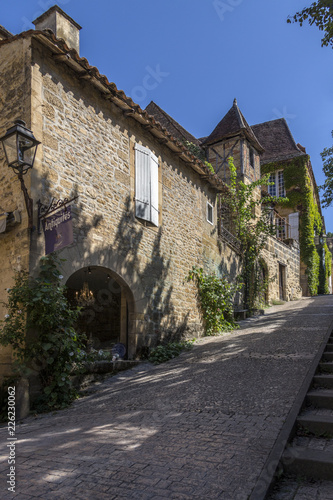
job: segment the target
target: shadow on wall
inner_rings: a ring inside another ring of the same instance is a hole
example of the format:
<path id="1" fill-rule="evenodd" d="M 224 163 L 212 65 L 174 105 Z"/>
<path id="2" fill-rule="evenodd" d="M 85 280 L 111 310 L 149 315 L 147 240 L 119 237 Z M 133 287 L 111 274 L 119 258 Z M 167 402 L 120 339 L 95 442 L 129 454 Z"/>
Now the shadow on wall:
<path id="1" fill-rule="evenodd" d="M 122 214 L 114 228 L 112 219 L 97 215 L 88 216 L 86 207 L 79 199 L 72 204 L 74 243 L 57 252 L 60 258 L 66 259 L 61 270 L 65 281 L 77 271 L 90 266 L 104 267 L 119 284 L 126 298 L 127 308 L 127 328 L 129 357 L 136 357 L 146 354 L 150 348 L 161 342 L 174 341 L 197 334 L 195 327 L 188 324 L 189 312 L 182 314 L 176 311 L 174 294 L 173 279 L 171 268 L 171 258 L 166 258 L 162 252 L 162 228 L 147 228 L 134 217 L 129 195 L 123 203 Z M 44 236 L 40 235 L 38 239 L 34 236 L 31 269 L 36 271 L 40 255 L 44 255 Z M 51 200 L 50 185 L 46 177 L 42 182 L 43 186 L 43 202 Z M 77 186 L 66 196 L 70 199 L 78 194 Z"/>
<path id="2" fill-rule="evenodd" d="M 136 295 L 145 306 L 136 311 L 137 315 L 137 353 L 145 353 L 146 348 L 156 345 L 160 341 L 166 342 L 179 340 L 188 334 L 190 329 L 188 324 L 189 312 L 182 317 L 177 313 L 173 302 L 172 265 L 171 258 L 166 258 L 162 252 L 162 228 L 160 227 L 156 230 L 150 230 L 146 227 L 138 223 L 133 214 L 130 197 L 127 197 L 123 214 L 117 227 L 112 250 L 122 261 L 122 265 L 126 268 L 127 276 L 131 275 L 136 276 L 131 288 L 137 291 Z"/>

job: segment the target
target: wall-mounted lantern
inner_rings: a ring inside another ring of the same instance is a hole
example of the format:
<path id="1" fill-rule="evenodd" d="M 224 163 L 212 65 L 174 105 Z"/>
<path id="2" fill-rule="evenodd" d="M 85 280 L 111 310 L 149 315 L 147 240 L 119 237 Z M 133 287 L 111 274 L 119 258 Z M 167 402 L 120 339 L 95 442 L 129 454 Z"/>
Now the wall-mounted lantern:
<path id="1" fill-rule="evenodd" d="M 17 175 L 21 183 L 21 188 L 23 192 L 28 215 L 29 229 L 32 229 L 33 225 L 33 201 L 29 196 L 24 182 L 23 175 L 27 173 L 33 166 L 36 154 L 37 148 L 40 143 L 34 136 L 31 130 L 27 129 L 25 122 L 21 120 L 16 120 L 11 128 L 9 128 L 4 136 L 0 138 L 5 152 L 6 160 L 8 167 L 13 169 Z"/>

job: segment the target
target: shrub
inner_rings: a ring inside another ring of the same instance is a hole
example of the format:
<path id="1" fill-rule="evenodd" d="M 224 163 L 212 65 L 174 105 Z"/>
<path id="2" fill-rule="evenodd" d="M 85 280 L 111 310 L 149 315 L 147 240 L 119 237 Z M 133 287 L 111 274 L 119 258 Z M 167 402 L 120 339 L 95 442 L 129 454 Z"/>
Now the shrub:
<path id="1" fill-rule="evenodd" d="M 213 274 L 204 274 L 203 269 L 194 266 L 187 277 L 187 281 L 195 281 L 198 289 L 199 299 L 205 325 L 206 335 L 213 335 L 223 331 L 230 330 L 238 327 L 234 320 L 233 309 L 234 297 L 236 292 L 244 286 L 240 283 L 231 284 L 224 278 L 220 278 Z"/>
<path id="2" fill-rule="evenodd" d="M 7 346 L 12 346 L 14 357 L 14 373 L 18 376 L 29 376 L 34 372 L 38 372 L 43 392 L 36 403 L 39 411 L 62 408 L 68 405 L 72 399 L 76 397 L 76 392 L 71 384 L 70 375 L 73 364 L 76 360 L 81 350 L 81 342 L 74 329 L 74 325 L 78 317 L 80 308 L 71 308 L 64 294 L 65 288 L 61 283 L 62 277 L 58 269 L 60 261 L 55 254 L 51 254 L 41 259 L 39 276 L 35 278 L 31 277 L 27 272 L 21 271 L 16 274 L 14 286 L 7 290 L 8 296 L 7 313 L 4 320 L 0 322 L 0 345 Z"/>
<path id="3" fill-rule="evenodd" d="M 159 364 L 167 361 L 179 355 L 183 350 L 187 350 L 191 348 L 195 340 L 194 339 L 190 341 L 176 342 L 169 343 L 165 345 L 160 345 L 152 349 L 150 352 L 148 360 L 155 364 Z"/>

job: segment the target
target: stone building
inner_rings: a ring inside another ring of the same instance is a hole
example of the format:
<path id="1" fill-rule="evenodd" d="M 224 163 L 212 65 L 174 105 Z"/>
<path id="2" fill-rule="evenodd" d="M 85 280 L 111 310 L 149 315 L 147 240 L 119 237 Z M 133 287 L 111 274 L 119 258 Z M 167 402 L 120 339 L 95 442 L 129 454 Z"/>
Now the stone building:
<path id="1" fill-rule="evenodd" d="M 153 102 L 144 111 L 79 54 L 79 25 L 56 5 L 34 21 L 35 29 L 15 35 L 0 26 L 0 136 L 18 119 L 24 120 L 40 142 L 34 166 L 25 177 L 25 183 L 33 203 L 33 229 L 29 230 L 29 221 L 22 192 L 16 174 L 6 166 L 2 147 L 0 151 L 0 245 L 1 275 L 0 302 L 6 300 L 6 289 L 12 285 L 15 271 L 23 269 L 35 275 L 41 257 L 52 247 L 65 261 L 61 270 L 71 298 L 81 300 L 86 306 L 79 326 L 97 348 L 107 348 L 116 343 L 125 344 L 129 358 L 136 356 L 142 347 L 154 345 L 163 339 L 202 335 L 202 325 L 195 285 L 185 280 L 193 265 L 203 267 L 205 271 L 226 275 L 232 280 L 240 271 L 241 254 L 236 240 L 228 228 L 219 223 L 219 205 L 228 181 L 225 163 L 229 154 L 234 156 L 240 178 L 247 182 L 260 178 L 261 161 L 268 144 L 247 123 L 235 101 L 228 115 L 206 139 L 196 139 Z M 286 300 L 300 297 L 299 274 L 300 263 L 297 239 L 271 238 L 263 255 L 263 271 L 270 280 L 266 301 L 279 298 Z M 46 233 L 68 218 L 71 222 L 72 233 L 65 246 L 60 233 L 50 242 Z M 189 141 L 202 149 L 215 169 L 215 174 L 185 146 Z M 10 372 L 11 351 L 2 349 L 0 355 L 0 376 Z"/>
<path id="2" fill-rule="evenodd" d="M 237 178 L 247 184 L 260 179 L 262 175 L 262 166 L 267 158 L 271 160 L 275 143 L 273 137 L 271 144 L 263 133 L 257 135 L 257 131 L 260 126 L 260 133 L 264 127 L 272 122 L 253 127 L 249 126 L 235 99 L 231 108 L 217 125 L 209 136 L 199 139 L 194 138 L 152 101 L 146 109 L 170 131 L 179 134 L 178 138 L 184 142 L 188 141 L 200 146 L 207 160 L 213 167 L 217 175 L 228 185 L 230 178 L 228 164 L 228 158 L 232 155 L 237 171 Z M 291 300 L 300 297 L 302 293 L 300 286 L 300 254 L 298 233 L 283 235 L 281 230 L 276 238 L 269 238 L 266 247 L 262 253 L 262 270 L 263 280 L 269 280 L 268 288 L 265 298 L 266 303 L 275 300 Z M 226 242 L 237 252 L 237 245 L 233 235 L 234 229 L 228 213 L 224 210 L 223 195 L 219 197 L 219 207 L 220 219 L 219 230 L 221 240 Z M 287 147 L 282 137 L 279 143 L 280 157 L 285 157 Z M 261 190 L 257 188 L 254 194 L 256 199 L 260 201 L 262 194 Z M 256 211 L 260 211 L 260 207 L 256 207 Z"/>
<path id="3" fill-rule="evenodd" d="M 182 335 L 199 336 L 202 330 L 195 285 L 185 280 L 193 265 L 201 266 L 208 272 L 226 272 L 232 277 L 238 272 L 239 258 L 218 236 L 216 194 L 226 187 L 220 179 L 210 173 L 206 166 L 192 155 L 182 143 L 79 55 L 79 25 L 58 7 L 54 7 L 35 21 L 35 29 L 14 36 L 1 29 L 0 54 L 0 91 L 1 101 L 0 132 L 2 137 L 15 120 L 22 119 L 40 142 L 34 166 L 25 176 L 25 183 L 33 202 L 33 231 L 28 230 L 29 223 L 22 192 L 16 174 L 5 165 L 3 147 L 0 151 L 0 213 L 20 213 L 21 221 L 12 224 L 8 216 L 5 232 L 0 233 L 1 277 L 0 302 L 6 299 L 6 289 L 12 285 L 15 271 L 23 269 L 36 274 L 40 257 L 45 255 L 45 235 L 43 229 L 42 209 L 59 200 L 73 200 L 70 205 L 73 229 L 73 242 L 57 252 L 66 260 L 61 271 L 72 297 L 81 296 L 84 288 L 95 296 L 94 303 L 87 304 L 81 326 L 96 348 L 108 347 L 117 341 L 125 344 L 129 357 L 134 357 L 140 348 L 172 335 L 174 339 Z M 10 350 L 1 349 L 1 374 L 9 373 L 11 360 Z M 47 228 L 56 225 L 59 212 L 55 211 Z"/>
<path id="4" fill-rule="evenodd" d="M 319 194 L 310 159 L 304 147 L 296 143 L 284 118 L 256 125 L 251 127 L 253 131 L 265 150 L 261 156 L 261 169 L 263 173 L 270 173 L 269 181 L 272 184 L 266 187 L 270 195 L 288 197 L 288 204 L 275 206 L 275 219 L 278 226 L 277 238 L 284 242 L 299 241 L 301 261 L 300 268 L 300 281 L 303 296 L 309 296 L 317 293 L 318 287 L 312 285 L 308 275 L 314 274 L 310 270 L 314 255 L 319 260 L 321 251 L 317 244 L 318 237 L 325 232 L 325 222 L 322 214 Z M 306 240 L 305 234 L 309 235 Z"/>

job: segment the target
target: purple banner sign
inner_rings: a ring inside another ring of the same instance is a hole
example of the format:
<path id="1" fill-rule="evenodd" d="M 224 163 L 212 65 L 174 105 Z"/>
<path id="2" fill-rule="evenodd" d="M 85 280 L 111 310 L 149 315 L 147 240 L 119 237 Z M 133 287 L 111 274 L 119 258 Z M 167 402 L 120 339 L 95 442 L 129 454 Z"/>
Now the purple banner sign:
<path id="1" fill-rule="evenodd" d="M 71 208 L 69 205 L 67 208 L 59 211 L 51 216 L 45 218 L 43 222 L 44 233 L 45 237 L 45 253 L 46 255 L 55 251 L 59 250 L 72 243 L 73 243 L 73 231 L 71 213 Z"/>

